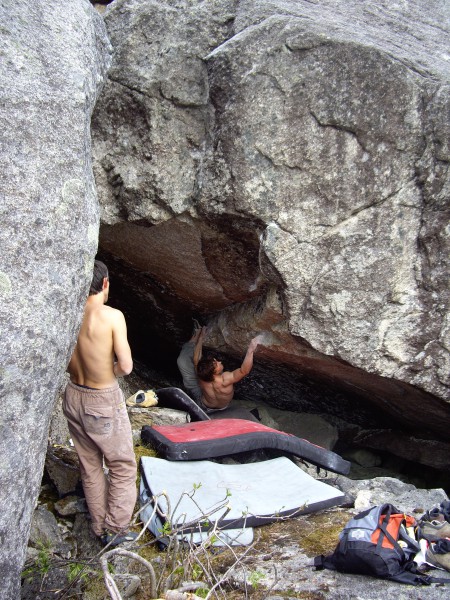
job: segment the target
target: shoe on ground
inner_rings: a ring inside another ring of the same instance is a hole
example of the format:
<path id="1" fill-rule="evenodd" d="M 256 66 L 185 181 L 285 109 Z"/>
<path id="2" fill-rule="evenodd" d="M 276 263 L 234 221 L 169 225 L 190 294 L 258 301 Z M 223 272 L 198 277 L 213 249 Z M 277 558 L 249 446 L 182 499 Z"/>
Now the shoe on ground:
<path id="1" fill-rule="evenodd" d="M 142 389 L 137 392 L 126 400 L 126 405 L 130 407 L 134 407 L 147 408 L 152 406 L 156 406 L 158 402 L 157 396 L 153 390 L 149 390 L 145 392 Z"/>
<path id="2" fill-rule="evenodd" d="M 105 546 L 109 545 L 110 548 L 113 548 L 117 546 L 135 541 L 139 534 L 136 532 L 131 531 L 119 533 L 112 532 L 105 530 L 103 534 L 99 537 L 104 547 Z"/>
<path id="3" fill-rule="evenodd" d="M 433 508 L 425 513 L 421 518 L 420 521 L 423 522 L 429 522 L 434 521 L 443 522 L 446 520 L 444 515 L 439 508 Z"/>
<path id="4" fill-rule="evenodd" d="M 443 554 L 437 552 L 436 544 L 430 544 L 426 552 L 426 557 L 425 555 L 426 562 L 438 568 L 441 568 L 450 571 L 450 552 Z"/>
<path id="5" fill-rule="evenodd" d="M 440 511 L 444 516 L 445 520 L 450 523 L 450 501 L 442 501 L 440 505 Z"/>
<path id="6" fill-rule="evenodd" d="M 420 523 L 419 532 L 419 537 L 423 538 L 431 542 L 437 541 L 441 539 L 450 538 L 450 524 L 446 521 L 442 522 L 438 521 L 424 521 Z"/>

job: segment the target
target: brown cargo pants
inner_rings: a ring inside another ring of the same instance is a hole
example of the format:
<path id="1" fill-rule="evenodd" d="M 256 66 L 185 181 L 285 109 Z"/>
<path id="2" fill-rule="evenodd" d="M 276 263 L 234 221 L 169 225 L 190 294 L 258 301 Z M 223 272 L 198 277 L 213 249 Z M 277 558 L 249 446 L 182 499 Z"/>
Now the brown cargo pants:
<path id="1" fill-rule="evenodd" d="M 70 433 L 79 458 L 82 483 L 92 523 L 93 532 L 100 536 L 105 528 L 113 532 L 125 531 L 128 527 L 134 510 L 137 495 L 136 484 L 137 469 L 133 446 L 131 427 L 122 392 L 117 384 L 111 388 L 96 390 L 82 387 L 70 382 L 66 387 L 63 404 L 63 411 L 67 419 Z M 103 460 L 109 471 L 107 478 L 103 469 Z"/>

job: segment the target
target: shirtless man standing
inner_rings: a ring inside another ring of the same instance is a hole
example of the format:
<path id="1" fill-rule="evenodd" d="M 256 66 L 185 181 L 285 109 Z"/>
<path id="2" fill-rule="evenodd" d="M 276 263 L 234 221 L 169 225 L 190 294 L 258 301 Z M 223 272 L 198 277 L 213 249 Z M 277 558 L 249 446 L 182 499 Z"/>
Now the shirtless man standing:
<path id="1" fill-rule="evenodd" d="M 76 346 L 68 366 L 70 380 L 65 390 L 63 409 L 79 460 L 82 482 L 94 532 L 104 544 L 116 545 L 137 538 L 137 533 L 128 531 L 136 500 L 136 463 L 133 447 L 131 427 L 123 397 L 116 378 L 131 373 L 133 365 L 124 316 L 121 311 L 105 305 L 109 294 L 109 279 L 107 267 L 101 261 L 95 261 L 92 281 Z M 104 473 L 103 460 L 110 472 L 107 479 Z"/>
<path id="2" fill-rule="evenodd" d="M 194 352 L 194 362 L 199 380 L 199 384 L 202 391 L 202 396 L 199 402 L 200 407 L 207 412 L 214 410 L 221 410 L 228 407 L 234 395 L 234 384 L 242 380 L 245 376 L 249 374 L 253 366 L 253 356 L 257 346 L 263 336 L 258 336 L 252 339 L 250 343 L 244 359 L 240 367 L 233 371 L 225 371 L 222 362 L 212 357 L 208 357 L 200 358 L 201 354 L 201 346 L 206 328 L 203 328 Z"/>

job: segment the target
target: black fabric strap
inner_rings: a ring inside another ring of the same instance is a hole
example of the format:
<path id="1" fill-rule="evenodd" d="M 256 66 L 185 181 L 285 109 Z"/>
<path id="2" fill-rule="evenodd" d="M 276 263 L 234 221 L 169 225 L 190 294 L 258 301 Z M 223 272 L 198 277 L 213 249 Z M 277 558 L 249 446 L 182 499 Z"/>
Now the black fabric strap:
<path id="1" fill-rule="evenodd" d="M 450 584 L 450 578 L 444 578 L 428 576 L 428 581 L 431 583 L 435 583 Z"/>
<path id="2" fill-rule="evenodd" d="M 382 522 L 378 527 L 379 527 L 382 533 L 378 538 L 377 547 L 378 551 L 381 548 L 383 540 L 383 535 L 391 542 L 396 550 L 400 552 L 403 561 L 405 558 L 405 554 L 402 548 L 389 532 L 387 530 L 387 524 L 389 520 L 392 513 L 392 505 L 387 510 L 384 518 Z"/>
<path id="3" fill-rule="evenodd" d="M 419 568 L 417 564 L 413 559 L 407 562 L 404 567 L 406 571 L 416 576 L 416 581 L 423 584 L 428 585 L 432 583 L 439 583 L 450 584 L 450 578 L 446 578 L 434 577 L 426 574 Z"/>
<path id="4" fill-rule="evenodd" d="M 443 538 L 438 540 L 434 543 L 433 552 L 439 554 L 446 554 L 450 552 L 450 539 L 447 539 Z"/>

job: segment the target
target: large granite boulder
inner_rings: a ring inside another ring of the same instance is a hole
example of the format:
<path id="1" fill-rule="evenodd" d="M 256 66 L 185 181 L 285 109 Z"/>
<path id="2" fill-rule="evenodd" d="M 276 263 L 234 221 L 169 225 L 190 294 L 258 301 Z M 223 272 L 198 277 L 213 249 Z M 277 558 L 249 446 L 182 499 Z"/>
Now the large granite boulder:
<path id="1" fill-rule="evenodd" d="M 1 104 L 0 112 L 2 175 L 0 245 L 1 249 L 0 286 L 0 356 L 1 421 L 0 432 L 0 507 L 0 598 L 19 598 L 20 574 L 32 517 L 41 480 L 47 445 L 48 426 L 53 406 L 74 344 L 90 282 L 98 238 L 99 213 L 92 172 L 89 129 L 92 109 L 109 61 L 109 46 L 102 19 L 87 0 L 74 0 L 69 4 L 45 0 L 0 3 Z"/>
<path id="2" fill-rule="evenodd" d="M 208 345 L 241 357 L 253 332 L 266 332 L 258 355 L 257 385 L 246 387 L 248 397 L 261 397 L 277 405 L 310 410 L 303 386 L 305 376 L 329 387 L 313 400 L 338 413 L 351 396 L 357 399 L 348 412 L 371 410 L 388 416 L 384 422 L 446 439 L 450 418 L 449 394 L 448 259 L 449 65 L 447 59 L 448 20 L 442 2 L 385 3 L 361 0 L 202 2 L 115 0 L 105 11 L 105 22 L 115 51 L 113 65 L 93 118 L 94 166 L 102 209 L 100 245 L 124 294 L 116 301 L 126 311 L 135 350 L 158 363 L 163 355 L 174 363 L 175 347 L 188 332 L 191 313 L 203 314 L 210 324 Z"/>

